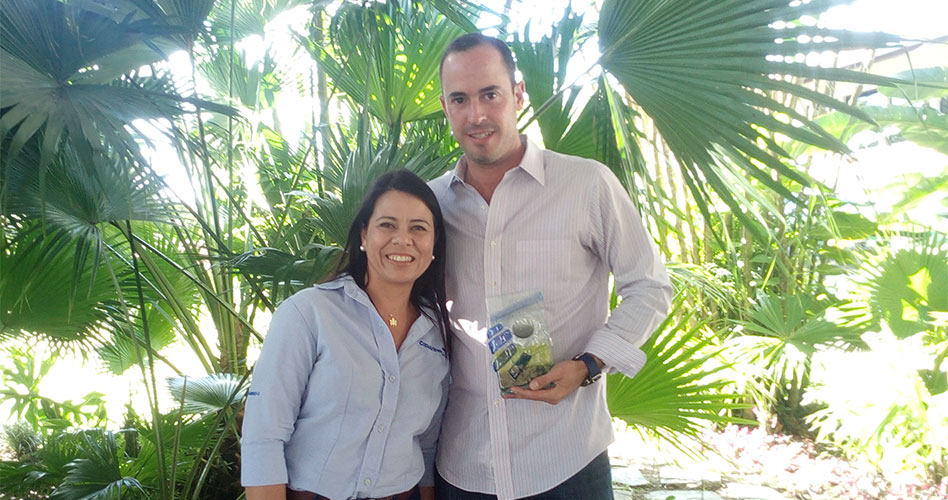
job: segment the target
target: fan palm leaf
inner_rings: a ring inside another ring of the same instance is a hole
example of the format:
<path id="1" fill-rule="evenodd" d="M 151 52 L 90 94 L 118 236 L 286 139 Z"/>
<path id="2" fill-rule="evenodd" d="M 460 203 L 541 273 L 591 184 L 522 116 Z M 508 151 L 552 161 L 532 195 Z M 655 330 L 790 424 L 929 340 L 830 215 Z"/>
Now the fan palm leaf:
<path id="1" fill-rule="evenodd" d="M 896 336 L 904 338 L 929 330 L 934 319 L 933 313 L 948 311 L 948 236 L 942 233 L 932 232 L 928 237 L 915 241 L 911 247 L 886 255 L 880 263 L 876 259 L 868 258 L 861 272 L 869 296 L 868 303 L 874 321 L 884 321 Z"/>
<path id="2" fill-rule="evenodd" d="M 727 410 L 746 407 L 734 401 L 737 396 L 726 393 L 727 381 L 713 375 L 727 366 L 715 360 L 722 348 L 711 345 L 715 337 L 704 331 L 706 327 L 699 321 L 693 321 L 693 314 L 682 314 L 685 301 L 678 300 L 669 316 L 642 347 L 647 357 L 646 363 L 633 379 L 619 375 L 609 375 L 607 383 L 607 400 L 611 415 L 623 420 L 634 427 L 657 436 L 687 452 L 687 447 L 681 441 L 682 436 L 698 437 L 703 423 L 752 423 L 726 415 Z"/>
<path id="3" fill-rule="evenodd" d="M 82 443 L 79 447 L 81 456 L 68 465 L 69 471 L 61 484 L 55 489 L 50 497 L 51 500 L 117 500 L 123 498 L 146 498 L 145 490 L 137 479 L 123 475 L 118 454 L 118 447 L 113 433 L 107 431 L 98 430 L 82 432 Z"/>
<path id="4" fill-rule="evenodd" d="M 134 20 L 126 17 L 120 21 L 83 9 L 80 2 L 60 2 L 56 0 L 6 0 L 0 10 L 0 65 L 5 69 L 0 75 L 0 139 L 10 134 L 8 156 L 13 158 L 29 139 L 41 132 L 41 166 L 51 159 L 64 133 L 72 141 L 77 151 L 87 162 L 93 150 L 110 152 L 143 162 L 138 145 L 132 133 L 135 119 L 171 118 L 183 112 L 182 103 L 189 102 L 204 108 L 227 113 L 228 108 L 200 100 L 183 98 L 173 93 L 152 91 L 129 79 L 118 82 L 100 83 L 151 62 L 153 58 L 118 58 L 125 67 L 119 67 L 111 56 L 137 43 L 160 39 L 182 31 L 151 19 Z"/>
<path id="5" fill-rule="evenodd" d="M 335 270 L 342 252 L 342 248 L 313 243 L 301 249 L 299 256 L 274 248 L 259 248 L 236 257 L 233 261 L 234 266 L 247 274 L 261 279 L 264 285 L 270 288 L 270 297 L 276 302 L 284 299 L 301 289 L 322 281 Z"/>
<path id="6" fill-rule="evenodd" d="M 414 8 L 410 0 L 393 0 L 364 7 L 345 3 L 334 16 L 330 30 L 331 47 L 318 47 L 304 40 L 304 44 L 331 78 L 336 87 L 347 95 L 356 106 L 362 106 L 390 130 L 399 131 L 404 122 L 434 117 L 441 111 L 438 71 L 441 54 L 452 40 L 464 32 L 457 26 L 431 8 Z"/>
<path id="7" fill-rule="evenodd" d="M 359 119 L 354 134 L 343 132 L 343 139 L 334 138 L 333 148 L 327 156 L 327 167 L 323 174 L 328 187 L 326 196 L 322 197 L 304 192 L 289 193 L 311 199 L 316 216 L 313 223 L 325 234 L 325 243 L 343 245 L 346 241 L 349 229 L 364 195 L 372 181 L 384 172 L 398 168 L 408 169 L 426 180 L 434 178 L 448 169 L 453 156 L 439 155 L 440 144 L 408 139 L 404 144 L 384 143 L 373 138 L 368 129 L 368 118 L 364 116 Z M 349 145 L 344 136 L 352 134 L 355 147 Z"/>
<path id="8" fill-rule="evenodd" d="M 249 385 L 246 377 L 241 377 L 235 374 L 217 373 L 198 378 L 187 377 L 167 378 L 168 388 L 175 400 L 183 403 L 181 408 L 184 413 L 190 414 L 214 412 L 229 408 L 242 401 Z"/>
<path id="9" fill-rule="evenodd" d="M 108 305 L 114 298 L 114 287 L 107 273 L 94 273 L 89 262 L 79 267 L 77 276 L 75 264 L 76 242 L 67 234 L 61 231 L 46 232 L 36 223 L 23 226 L 11 241 L 0 243 L 0 338 L 18 336 L 25 332 L 40 335 L 54 342 L 72 342 L 87 345 L 109 321 Z"/>
<path id="10" fill-rule="evenodd" d="M 328 3 L 324 0 L 315 2 L 303 0 L 229 0 L 215 2 L 210 13 L 210 26 L 212 32 L 218 40 L 241 40 L 252 35 L 264 36 L 267 24 L 279 15 L 301 5 L 316 5 Z"/>
<path id="11" fill-rule="evenodd" d="M 813 51 L 884 47 L 896 43 L 899 38 L 881 33 L 855 33 L 810 26 L 799 20 L 816 15 L 841 1 L 794 2 L 769 0 L 681 1 L 607 0 L 603 4 L 598 25 L 603 67 L 620 81 L 635 103 L 649 115 L 679 163 L 683 177 L 705 217 L 710 218 L 711 189 L 739 216 L 745 217 L 738 195 L 720 171 L 719 165 L 730 161 L 746 176 L 791 200 L 797 199 L 771 172 L 800 184 L 807 184 L 809 180 L 787 164 L 788 154 L 772 139 L 775 133 L 837 152 L 847 152 L 846 147 L 807 117 L 769 96 L 776 92 L 790 94 L 819 106 L 839 110 L 871 123 L 871 118 L 859 109 L 789 81 L 789 77 L 811 78 L 890 86 L 900 80 L 841 69 L 817 68 L 796 60 L 797 55 Z M 777 21 L 785 23 L 786 28 L 776 29 Z M 749 220 L 752 230 L 760 227 Z"/>

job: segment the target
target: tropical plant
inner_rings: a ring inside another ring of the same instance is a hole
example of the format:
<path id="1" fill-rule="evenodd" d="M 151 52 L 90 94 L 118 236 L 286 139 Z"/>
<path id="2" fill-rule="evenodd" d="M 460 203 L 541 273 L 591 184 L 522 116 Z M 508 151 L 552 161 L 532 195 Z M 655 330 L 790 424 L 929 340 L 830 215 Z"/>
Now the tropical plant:
<path id="1" fill-rule="evenodd" d="M 0 325 L 2 339 L 40 336 L 99 356 L 114 373 L 140 369 L 150 406 L 148 419 L 130 416 L 122 433 L 63 439 L 69 450 L 47 440 L 33 462 L 0 466 L 4 478 L 42 477 L 33 490 L 39 492 L 73 481 L 60 496 L 141 495 L 165 499 L 235 493 L 237 403 L 249 374 L 248 351 L 262 337 L 255 327 L 284 297 L 331 274 L 356 205 L 373 177 L 391 168 L 409 168 L 428 180 L 447 170 L 459 153 L 439 110 L 437 64 L 447 42 L 493 15 L 516 53 L 531 99 L 521 124 L 536 124 L 547 149 L 601 160 L 615 172 L 652 225 L 684 291 L 679 308 L 647 345 L 655 360 L 632 381 L 613 380 L 609 404 L 624 418 L 675 442 L 679 433 L 695 433 L 696 421 L 725 422 L 724 410 L 736 408 L 714 370 L 691 359 L 714 360 L 726 328 L 740 320 L 782 343 L 784 353 L 798 344 L 794 331 L 820 325 L 828 300 L 804 309 L 806 318 L 781 330 L 765 318 L 766 307 L 795 307 L 796 298 L 815 291 L 831 257 L 814 258 L 802 250 L 819 248 L 849 220 L 838 209 L 804 190 L 814 182 L 792 162 L 784 138 L 837 152 L 847 148 L 810 115 L 831 108 L 871 124 L 874 114 L 819 93 L 793 79 L 803 77 L 874 84 L 904 84 L 906 79 L 878 77 L 855 71 L 810 67 L 789 59 L 818 45 L 821 50 L 882 47 L 898 42 L 894 36 L 825 30 L 807 23 L 808 17 L 843 1 L 773 2 L 763 0 L 693 1 L 605 0 L 597 20 L 567 10 L 548 36 L 534 37 L 535 26 L 506 34 L 513 20 L 473 2 L 394 0 L 371 2 L 278 0 L 174 1 L 158 0 L 3 0 L 0 7 Z M 164 349 L 183 342 L 209 378 L 187 376 Z M 173 371 L 175 411 L 162 412 L 158 369 Z M 287 124 L 277 108 L 283 97 L 302 103 L 305 124 Z M 280 41 L 274 35 L 275 19 L 307 19 Z M 760 290 L 776 299 L 753 310 L 741 307 Z M 944 82 L 925 76 L 918 89 L 945 89 Z M 595 61 L 581 59 L 597 41 L 602 56 Z M 630 401 L 647 396 L 663 413 Z M 156 158 L 165 143 L 178 162 Z M 826 224 L 827 235 L 800 236 Z M 288 55 L 286 39 L 300 49 Z"/>
<path id="2" fill-rule="evenodd" d="M 732 383 L 719 375 L 728 366 L 721 361 L 722 346 L 715 344 L 715 336 L 706 331 L 707 325 L 701 321 L 694 321 L 694 312 L 684 313 L 684 301 L 678 299 L 670 315 L 641 348 L 647 356 L 646 363 L 635 377 L 628 378 L 619 374 L 607 376 L 607 399 L 612 416 L 623 420 L 638 432 L 655 436 L 672 444 L 685 453 L 696 453 L 683 442 L 682 437 L 699 437 L 702 430 L 710 425 L 723 425 L 729 423 L 753 424 L 753 421 L 732 417 L 727 411 L 748 406 L 735 400 L 740 397 L 727 387 Z"/>

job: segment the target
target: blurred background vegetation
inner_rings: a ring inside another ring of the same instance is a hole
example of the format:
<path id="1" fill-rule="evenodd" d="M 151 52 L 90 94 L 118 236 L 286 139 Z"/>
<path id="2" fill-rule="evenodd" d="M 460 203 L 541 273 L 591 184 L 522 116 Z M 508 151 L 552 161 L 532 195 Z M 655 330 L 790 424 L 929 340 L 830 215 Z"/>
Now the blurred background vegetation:
<path id="1" fill-rule="evenodd" d="M 370 180 L 387 169 L 409 168 L 428 180 L 450 169 L 460 154 L 439 107 L 438 61 L 447 42 L 467 30 L 486 29 L 511 43 L 529 96 L 520 125 L 549 150 L 598 159 L 614 171 L 642 212 L 666 259 L 678 293 L 672 313 L 645 345 L 650 361 L 635 379 L 610 376 L 608 398 L 613 414 L 638 432 L 690 454 L 706 453 L 699 440 L 704 430 L 738 423 L 816 441 L 840 454 L 865 458 L 881 471 L 937 482 L 948 474 L 948 238 L 948 69 L 943 56 L 948 39 L 918 40 L 827 28 L 818 19 L 843 1 L 695 0 L 603 0 L 582 8 L 537 6 L 531 2 L 247 0 L 0 0 L 0 371 L 5 450 L 0 463 L 0 498 L 239 498 L 239 410 L 270 313 L 285 297 L 326 277 L 340 251 L 349 222 Z M 51 398 L 41 384 L 55 367 L 71 359 L 107 385 L 91 386 L 76 369 L 68 398 Z M 901 153 L 870 173 L 854 162 L 874 145 L 926 151 L 922 157 Z"/>

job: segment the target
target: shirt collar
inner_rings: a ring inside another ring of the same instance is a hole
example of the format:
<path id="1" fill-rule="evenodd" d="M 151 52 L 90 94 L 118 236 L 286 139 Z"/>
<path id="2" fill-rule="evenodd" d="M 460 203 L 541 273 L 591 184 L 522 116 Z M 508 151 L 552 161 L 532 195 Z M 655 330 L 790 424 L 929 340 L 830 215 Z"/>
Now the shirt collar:
<path id="1" fill-rule="evenodd" d="M 526 142 L 526 149 L 520 164 L 516 167 L 524 171 L 536 180 L 541 185 L 545 185 L 545 172 L 542 151 L 537 144 L 524 135 L 520 135 L 521 139 Z M 450 184 L 464 183 L 463 179 L 466 173 L 467 167 L 466 159 L 463 155 L 456 164 L 455 168 L 451 172 Z"/>
<path id="2" fill-rule="evenodd" d="M 342 289 L 346 295 L 359 302 L 367 306 L 371 306 L 371 302 L 366 293 L 363 289 L 359 287 L 352 277 L 348 275 L 342 275 L 330 281 L 316 285 L 318 288 L 326 290 L 335 290 Z"/>
<path id="3" fill-rule="evenodd" d="M 326 290 L 339 290 L 341 287 L 346 295 L 375 312 L 375 308 L 366 292 L 358 285 L 350 275 L 343 275 L 322 284 L 317 284 L 316 287 Z M 422 322 L 423 328 L 426 329 L 435 324 L 427 315 L 421 314 L 418 320 Z M 433 309 L 425 308 L 430 314 L 434 314 Z"/>

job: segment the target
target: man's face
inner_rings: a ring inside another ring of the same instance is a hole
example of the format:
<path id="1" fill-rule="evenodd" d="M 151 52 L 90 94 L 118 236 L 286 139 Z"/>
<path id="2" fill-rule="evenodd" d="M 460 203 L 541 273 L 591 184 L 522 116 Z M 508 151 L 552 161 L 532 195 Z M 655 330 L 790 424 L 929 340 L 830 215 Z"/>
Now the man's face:
<path id="1" fill-rule="evenodd" d="M 523 106 L 523 82 L 512 86 L 509 75 L 499 52 L 489 45 L 478 45 L 465 51 L 451 53 L 444 61 L 442 68 L 442 93 L 441 102 L 454 135 L 465 154 L 468 164 L 485 167 L 499 165 L 509 169 L 515 166 L 522 148 L 517 127 L 517 111 Z"/>

